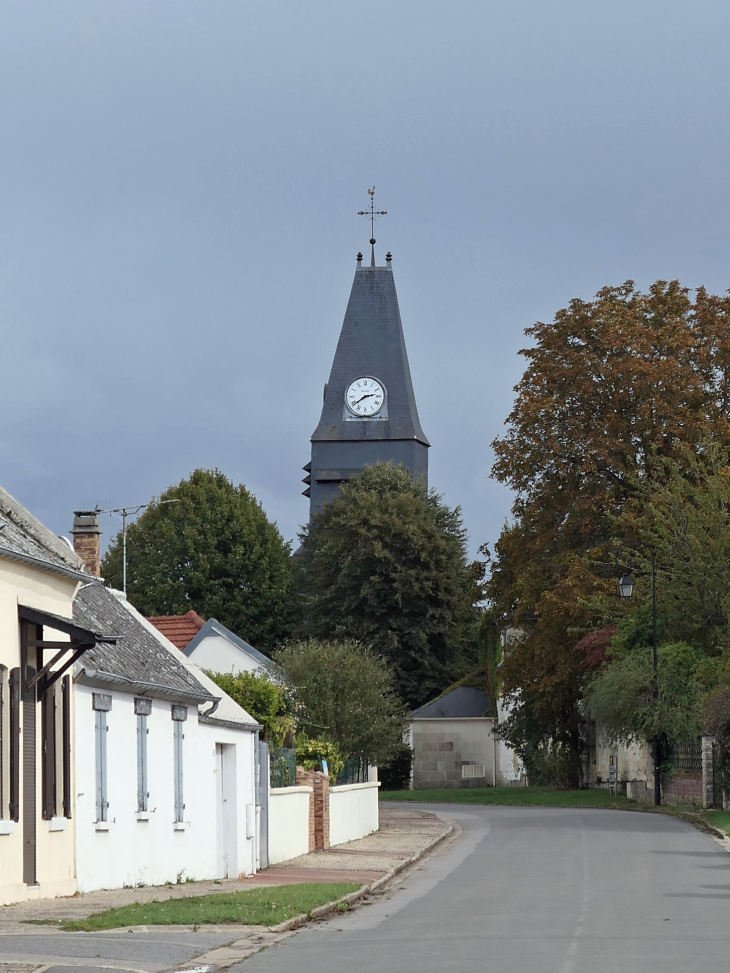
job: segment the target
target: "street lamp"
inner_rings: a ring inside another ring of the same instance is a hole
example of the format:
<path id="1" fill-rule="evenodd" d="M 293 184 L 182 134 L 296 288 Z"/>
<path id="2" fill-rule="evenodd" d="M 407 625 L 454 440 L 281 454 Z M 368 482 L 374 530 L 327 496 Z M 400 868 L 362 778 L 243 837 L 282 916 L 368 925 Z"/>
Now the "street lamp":
<path id="1" fill-rule="evenodd" d="M 652 575 L 652 600 L 653 668 L 654 672 L 653 691 L 655 710 L 658 704 L 659 689 L 658 678 L 657 631 L 656 569 L 654 551 L 651 555 Z M 658 806 L 661 804 L 661 789 L 659 756 L 660 750 L 659 735 L 655 734 L 653 742 L 654 772 L 654 804 Z M 622 598 L 630 598 L 633 593 L 634 583 L 625 569 L 623 574 L 619 581 L 619 591 Z"/>
<path id="2" fill-rule="evenodd" d="M 634 583 L 630 576 L 626 573 L 619 579 L 619 588 L 620 596 L 625 599 L 630 598 L 633 593 Z"/>

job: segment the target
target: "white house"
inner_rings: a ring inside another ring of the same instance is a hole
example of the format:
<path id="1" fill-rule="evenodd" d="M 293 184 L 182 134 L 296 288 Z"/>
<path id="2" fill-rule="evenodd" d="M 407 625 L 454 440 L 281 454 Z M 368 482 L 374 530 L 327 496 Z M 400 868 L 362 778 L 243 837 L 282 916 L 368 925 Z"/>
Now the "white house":
<path id="1" fill-rule="evenodd" d="M 83 563 L 66 542 L 53 534 L 7 493 L 0 488 L 0 903 L 72 894 L 76 891 L 75 848 L 73 697 L 70 668 L 103 634 L 76 623 L 72 617 L 73 596 L 89 576 L 82 572 Z"/>
<path id="2" fill-rule="evenodd" d="M 80 589 L 72 609 L 79 625 L 96 626 L 117 636 L 116 646 L 97 645 L 86 653 L 75 672 L 75 748 L 78 756 L 76 778 L 76 862 L 78 891 L 190 879 L 201 880 L 252 874 L 256 869 L 255 748 L 259 728 L 255 721 L 180 653 L 118 593 L 95 580 Z"/>
<path id="3" fill-rule="evenodd" d="M 272 666 L 272 660 L 232 632 L 213 617 L 205 621 L 192 610 L 184 615 L 150 617 L 148 620 L 199 667 L 219 673 L 260 672 L 265 671 Z"/>

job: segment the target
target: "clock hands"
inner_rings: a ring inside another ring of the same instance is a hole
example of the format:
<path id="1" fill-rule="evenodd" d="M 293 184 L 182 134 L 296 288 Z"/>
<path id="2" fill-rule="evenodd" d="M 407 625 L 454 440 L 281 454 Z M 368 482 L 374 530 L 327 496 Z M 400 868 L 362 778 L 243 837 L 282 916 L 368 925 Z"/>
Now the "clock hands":
<path id="1" fill-rule="evenodd" d="M 352 404 L 357 404 L 365 398 L 374 396 L 379 393 L 373 392 L 368 392 L 364 394 L 358 399 Z"/>

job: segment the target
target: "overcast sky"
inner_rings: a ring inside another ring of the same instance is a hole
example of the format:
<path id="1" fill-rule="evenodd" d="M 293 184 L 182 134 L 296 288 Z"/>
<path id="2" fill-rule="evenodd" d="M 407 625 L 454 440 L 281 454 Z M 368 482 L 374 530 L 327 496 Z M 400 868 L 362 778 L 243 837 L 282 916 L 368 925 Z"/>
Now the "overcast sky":
<path id="1" fill-rule="evenodd" d="M 288 539 L 309 514 L 301 482 L 359 251 L 366 250 L 370 226 L 355 213 L 366 206 L 368 185 L 388 214 L 377 227 L 379 262 L 391 250 L 421 424 L 431 442 L 429 479 L 451 505 L 461 504 L 473 547 L 496 538 L 512 504 L 508 490 L 490 481 L 491 440 L 502 431 L 522 369 L 523 328 L 607 284 L 677 277 L 689 287 L 730 288 L 730 4 L 725 0 L 574 0 L 387 0 L 257 0 L 57 0 L 2 0 L 0 15 L 0 483 L 57 533 L 69 531 L 73 508 L 142 503 L 199 467 L 216 467 L 253 491 Z M 106 516 L 106 541 L 119 524 Z"/>

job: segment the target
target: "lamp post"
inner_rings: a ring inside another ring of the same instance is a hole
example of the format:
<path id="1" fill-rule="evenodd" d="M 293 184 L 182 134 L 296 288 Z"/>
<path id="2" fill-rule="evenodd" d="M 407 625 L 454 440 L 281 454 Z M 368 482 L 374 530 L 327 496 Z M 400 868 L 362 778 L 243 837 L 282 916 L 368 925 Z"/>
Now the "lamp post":
<path id="1" fill-rule="evenodd" d="M 657 631 L 656 569 L 654 551 L 651 555 L 652 577 L 652 625 L 653 647 L 653 670 L 654 674 L 653 687 L 655 710 L 658 704 L 659 689 L 658 678 Z M 654 804 L 658 806 L 661 804 L 661 789 L 659 756 L 660 754 L 659 735 L 655 734 L 653 741 L 654 775 Z M 625 569 L 623 574 L 619 581 L 619 591 L 622 598 L 630 598 L 633 593 L 634 583 Z"/>

